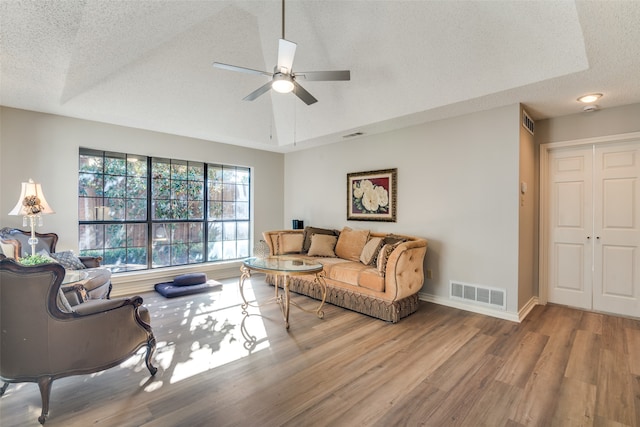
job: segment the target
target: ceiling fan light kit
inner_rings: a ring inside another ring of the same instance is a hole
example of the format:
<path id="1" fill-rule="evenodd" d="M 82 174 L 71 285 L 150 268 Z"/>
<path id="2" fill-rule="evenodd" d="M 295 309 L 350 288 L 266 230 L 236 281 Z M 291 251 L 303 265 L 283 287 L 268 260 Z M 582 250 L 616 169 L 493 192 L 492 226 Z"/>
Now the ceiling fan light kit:
<path id="1" fill-rule="evenodd" d="M 315 71 L 294 73 L 292 68 L 296 50 L 297 44 L 285 39 L 284 28 L 285 30 L 284 0 L 282 2 L 282 37 L 279 41 L 277 65 L 274 68 L 274 73 L 271 73 L 223 63 L 216 62 L 212 63 L 215 68 L 260 75 L 271 77 L 271 81 L 267 83 L 248 95 L 243 100 L 252 101 L 272 89 L 280 93 L 288 93 L 292 92 L 306 104 L 310 105 L 318 101 L 295 80 L 299 76 L 302 80 L 314 81 L 346 81 L 350 80 L 350 70 L 324 71 Z"/>
<path id="2" fill-rule="evenodd" d="M 289 93 L 293 91 L 294 87 L 291 76 L 282 73 L 278 73 L 273 76 L 273 79 L 271 85 L 272 89 L 280 93 Z"/>

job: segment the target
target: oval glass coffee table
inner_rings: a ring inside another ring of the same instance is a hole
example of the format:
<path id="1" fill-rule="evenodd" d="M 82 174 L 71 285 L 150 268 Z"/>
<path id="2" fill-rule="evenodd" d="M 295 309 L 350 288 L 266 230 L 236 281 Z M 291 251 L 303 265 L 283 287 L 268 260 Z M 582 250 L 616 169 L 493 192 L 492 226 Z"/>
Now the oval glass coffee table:
<path id="1" fill-rule="evenodd" d="M 285 327 L 289 329 L 289 308 L 291 304 L 306 312 L 315 313 L 321 320 L 324 316 L 322 309 L 326 299 L 327 290 L 326 283 L 322 274 L 323 268 L 322 264 L 309 260 L 288 256 L 273 256 L 271 257 L 259 258 L 255 257 L 246 259 L 241 267 L 242 274 L 240 278 L 240 291 L 243 301 L 242 308 L 246 312 L 248 306 L 258 307 L 258 305 L 251 304 L 246 300 L 243 290 L 245 280 L 251 276 L 251 271 L 255 271 L 275 275 L 275 297 L 266 303 L 276 302 L 280 305 L 285 323 Z M 322 291 L 322 300 L 318 307 L 314 310 L 309 310 L 302 307 L 294 301 L 291 301 L 289 288 L 291 276 L 304 275 L 310 274 L 315 274 L 315 281 L 320 287 Z M 279 289 L 281 285 L 284 293 L 280 296 Z"/>

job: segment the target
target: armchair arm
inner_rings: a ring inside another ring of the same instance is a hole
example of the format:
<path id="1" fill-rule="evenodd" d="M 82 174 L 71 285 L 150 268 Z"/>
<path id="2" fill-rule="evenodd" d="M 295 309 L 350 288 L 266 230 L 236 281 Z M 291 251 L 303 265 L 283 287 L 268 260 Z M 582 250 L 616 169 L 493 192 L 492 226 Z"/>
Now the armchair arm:
<path id="1" fill-rule="evenodd" d="M 86 288 L 80 283 L 75 283 L 73 284 L 61 287 L 61 288 L 70 305 L 75 306 L 88 300 L 88 296 Z"/>
<path id="2" fill-rule="evenodd" d="M 89 300 L 74 307 L 74 313 L 79 316 L 85 316 L 104 312 L 125 306 L 126 305 L 132 305 L 136 307 L 142 304 L 142 297 L 135 297 L 131 298 L 103 299 Z"/>
<path id="3" fill-rule="evenodd" d="M 79 256 L 80 261 L 88 268 L 96 268 L 100 266 L 103 259 L 101 256 Z"/>
<path id="4" fill-rule="evenodd" d="M 6 257 L 16 259 L 16 260 L 20 258 L 20 254 L 21 246 L 19 242 L 14 239 L 0 238 L 0 244 L 2 251 Z"/>

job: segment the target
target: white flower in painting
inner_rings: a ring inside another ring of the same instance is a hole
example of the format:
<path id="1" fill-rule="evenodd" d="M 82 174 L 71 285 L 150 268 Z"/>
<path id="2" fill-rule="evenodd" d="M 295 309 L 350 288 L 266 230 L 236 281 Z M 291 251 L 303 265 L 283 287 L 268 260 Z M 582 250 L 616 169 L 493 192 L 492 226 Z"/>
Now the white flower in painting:
<path id="1" fill-rule="evenodd" d="M 374 184 L 369 180 L 361 180 L 360 183 L 360 187 L 362 188 L 363 192 L 365 192 L 374 188 Z"/>
<path id="2" fill-rule="evenodd" d="M 383 186 L 376 186 L 375 189 L 378 195 L 379 202 L 379 206 L 383 207 L 388 205 L 389 201 L 388 192 Z"/>
<path id="3" fill-rule="evenodd" d="M 368 188 L 370 189 L 365 190 L 364 194 L 362 198 L 362 205 L 369 211 L 377 211 L 379 204 L 379 196 L 377 191 L 373 188 Z"/>
<path id="4" fill-rule="evenodd" d="M 353 194 L 355 198 L 361 198 L 363 195 L 364 191 L 362 187 L 357 183 L 354 183 L 353 186 Z"/>

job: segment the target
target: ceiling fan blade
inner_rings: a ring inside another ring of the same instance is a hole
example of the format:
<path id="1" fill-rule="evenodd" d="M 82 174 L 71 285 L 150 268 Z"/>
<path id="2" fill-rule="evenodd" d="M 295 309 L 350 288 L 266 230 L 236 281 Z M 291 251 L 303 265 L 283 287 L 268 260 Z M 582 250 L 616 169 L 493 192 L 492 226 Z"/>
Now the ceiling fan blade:
<path id="1" fill-rule="evenodd" d="M 315 97 L 314 97 L 300 85 L 294 80 L 293 79 L 294 88 L 293 92 L 304 102 L 308 105 L 310 105 L 318 101 Z"/>
<path id="2" fill-rule="evenodd" d="M 265 84 L 245 97 L 243 100 L 248 101 L 252 101 L 267 92 L 271 89 L 272 82 L 270 80 L 269 82 Z"/>
<path id="3" fill-rule="evenodd" d="M 307 81 L 350 81 L 350 70 L 337 70 L 335 71 L 321 71 L 299 72 L 295 73 L 296 78 L 303 77 Z"/>
<path id="4" fill-rule="evenodd" d="M 286 73 L 288 74 L 291 72 L 296 50 L 297 44 L 293 42 L 283 39 L 279 39 L 278 58 L 277 65 L 278 71 L 282 72 L 282 68 L 286 68 Z"/>
<path id="5" fill-rule="evenodd" d="M 262 75 L 270 77 L 274 74 L 264 71 L 256 70 L 248 68 L 232 65 L 217 62 L 213 62 L 213 67 L 226 70 L 233 71 L 242 72 L 252 74 Z"/>

